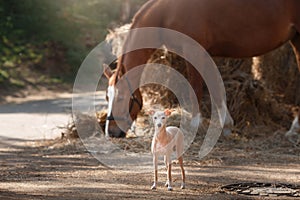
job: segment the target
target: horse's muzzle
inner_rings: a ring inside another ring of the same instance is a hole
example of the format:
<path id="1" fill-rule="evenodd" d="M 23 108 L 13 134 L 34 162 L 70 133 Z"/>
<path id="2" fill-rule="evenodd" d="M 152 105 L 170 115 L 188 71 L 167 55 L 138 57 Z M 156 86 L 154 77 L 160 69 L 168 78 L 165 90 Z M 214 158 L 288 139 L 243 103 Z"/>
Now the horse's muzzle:
<path id="1" fill-rule="evenodd" d="M 119 128 L 120 127 L 115 126 L 113 127 L 109 127 L 108 130 L 108 136 L 111 137 L 118 138 L 122 138 L 126 137 L 126 133 Z"/>

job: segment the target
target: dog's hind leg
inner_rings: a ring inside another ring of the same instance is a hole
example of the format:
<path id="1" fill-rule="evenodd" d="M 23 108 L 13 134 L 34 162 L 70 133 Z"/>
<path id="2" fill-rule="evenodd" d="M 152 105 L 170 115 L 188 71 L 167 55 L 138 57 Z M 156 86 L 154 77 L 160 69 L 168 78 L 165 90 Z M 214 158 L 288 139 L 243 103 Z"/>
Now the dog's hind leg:
<path id="1" fill-rule="evenodd" d="M 180 165 L 181 171 L 182 180 L 181 189 L 185 189 L 185 171 L 183 165 L 183 158 L 181 155 L 178 159 Z"/>
<path id="2" fill-rule="evenodd" d="M 182 133 L 180 134 L 179 134 L 177 139 L 176 146 L 176 153 L 178 160 L 181 170 L 182 181 L 181 188 L 182 189 L 186 188 L 185 187 L 185 171 L 183 165 L 183 160 L 184 144 L 184 137 Z"/>
<path id="3" fill-rule="evenodd" d="M 171 155 L 166 155 L 164 156 L 164 160 L 167 170 L 167 180 L 165 184 L 165 188 L 166 186 L 170 192 L 171 191 L 173 190 L 171 184 L 172 180 L 171 173 L 171 159 L 170 161 Z"/>
<path id="4" fill-rule="evenodd" d="M 168 173 L 168 167 L 167 158 L 168 157 L 164 156 L 164 161 L 166 169 L 166 173 Z M 168 187 L 169 183 L 168 179 L 165 184 L 165 187 Z"/>

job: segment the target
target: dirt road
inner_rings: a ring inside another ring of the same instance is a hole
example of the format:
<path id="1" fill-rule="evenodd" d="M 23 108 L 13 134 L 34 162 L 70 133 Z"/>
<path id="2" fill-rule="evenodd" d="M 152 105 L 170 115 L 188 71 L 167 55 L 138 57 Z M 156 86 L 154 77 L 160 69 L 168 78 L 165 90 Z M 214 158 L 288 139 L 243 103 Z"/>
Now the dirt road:
<path id="1" fill-rule="evenodd" d="M 24 98 L 8 98 L 8 103 L 0 105 L 0 136 L 19 139 L 52 139 L 61 136 L 62 128 L 71 120 L 72 108 L 72 93 L 63 93 L 43 92 Z M 96 95 L 96 104 L 101 107 L 106 105 L 106 101 L 104 100 L 105 92 L 99 91 Z"/>
<path id="2" fill-rule="evenodd" d="M 140 173 L 136 171 L 126 172 L 115 170 L 110 170 L 103 166 L 94 158 L 80 145 L 76 142 L 57 146 L 57 142 L 47 142 L 12 140 L 1 138 L 1 150 L 0 156 L 1 160 L 0 177 L 0 199 L 71 199 L 75 200 L 90 199 L 261 199 L 255 195 L 250 197 L 223 193 L 220 186 L 233 183 L 254 181 L 257 182 L 267 182 L 276 183 L 280 182 L 291 183 L 298 183 L 300 176 L 299 169 L 300 165 L 299 156 L 293 155 L 285 155 L 286 152 L 277 155 L 267 151 L 267 152 L 257 150 L 241 149 L 239 145 L 235 150 L 225 144 L 219 144 L 213 152 L 204 160 L 199 161 L 191 156 L 186 156 L 185 164 L 187 177 L 187 188 L 183 190 L 179 189 L 180 185 L 180 178 L 179 169 L 177 165 L 173 168 L 174 172 L 174 191 L 170 192 L 163 187 L 163 183 L 165 179 L 165 172 L 163 168 L 159 172 L 159 177 L 160 181 L 158 189 L 155 192 L 150 190 L 152 179 L 152 171 Z M 287 199 L 287 197 L 266 197 L 266 199 Z"/>
<path id="3" fill-rule="evenodd" d="M 159 183 L 157 191 L 151 191 L 152 171 L 141 172 L 134 170 L 127 172 L 108 169 L 86 151 L 79 141 L 42 140 L 31 140 L 37 138 L 27 134 L 22 135 L 22 126 L 17 128 L 20 122 L 18 117 L 29 119 L 28 116 L 33 116 L 27 123 L 34 124 L 39 115 L 35 116 L 35 112 L 24 112 L 27 116 L 20 116 L 18 111 L 8 113 L 10 106 L 2 105 L 0 109 L 0 113 L 7 116 L 0 118 L 6 122 L 1 122 L 0 137 L 0 199 L 47 199 L 70 199 L 74 200 L 93 199 L 262 199 L 258 196 L 248 196 L 224 193 L 220 186 L 228 184 L 243 182 L 260 182 L 300 184 L 300 149 L 292 146 L 285 140 L 282 133 L 266 133 L 266 137 L 249 140 L 221 138 L 213 151 L 205 159 L 200 160 L 195 156 L 200 146 L 192 146 L 185 156 L 185 165 L 187 178 L 186 189 L 180 190 L 180 168 L 175 164 L 173 169 L 174 173 L 173 183 L 174 191 L 170 192 L 163 187 L 165 179 L 165 169 L 160 169 L 159 174 Z M 53 105 L 59 101 L 58 105 L 69 105 L 70 99 L 48 101 Z M 264 199 L 293 199 L 289 197 L 276 197 L 264 197 Z M 36 102 L 22 103 L 28 108 L 33 108 Z M 9 125 L 10 129 L 5 129 L 3 124 Z M 14 134 L 10 135 L 2 130 L 7 130 Z M 57 109 L 57 114 L 64 113 Z M 67 106 L 60 106 L 64 110 Z M 44 135 L 38 139 L 46 138 Z"/>

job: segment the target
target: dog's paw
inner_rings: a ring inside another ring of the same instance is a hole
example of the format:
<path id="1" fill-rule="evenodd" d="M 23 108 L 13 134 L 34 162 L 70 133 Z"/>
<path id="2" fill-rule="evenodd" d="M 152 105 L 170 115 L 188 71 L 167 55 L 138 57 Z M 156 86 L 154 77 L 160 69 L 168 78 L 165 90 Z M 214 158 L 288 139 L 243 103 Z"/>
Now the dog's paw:
<path id="1" fill-rule="evenodd" d="M 168 191 L 173 191 L 173 188 L 170 186 L 168 186 Z"/>
<path id="2" fill-rule="evenodd" d="M 185 189 L 185 183 L 182 183 L 181 185 L 181 189 Z"/>
<path id="3" fill-rule="evenodd" d="M 151 190 L 156 190 L 156 185 L 155 184 L 151 186 Z"/>
<path id="4" fill-rule="evenodd" d="M 165 184 L 165 187 L 168 187 L 169 186 L 169 182 L 168 180 Z"/>

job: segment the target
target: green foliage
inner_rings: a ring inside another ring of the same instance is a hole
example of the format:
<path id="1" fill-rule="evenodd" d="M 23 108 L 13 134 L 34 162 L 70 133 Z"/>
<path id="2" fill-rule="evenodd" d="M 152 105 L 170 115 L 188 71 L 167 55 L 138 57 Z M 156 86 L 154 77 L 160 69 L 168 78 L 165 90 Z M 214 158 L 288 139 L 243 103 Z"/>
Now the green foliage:
<path id="1" fill-rule="evenodd" d="M 78 31 L 81 25 L 74 23 L 70 23 L 65 10 L 72 5 L 73 1 L 50 0 L 28 0 L 24 1 L 14 0 L 0 0 L 0 34 L 9 40 L 14 41 L 28 42 L 37 44 L 46 41 L 55 41 L 60 43 L 70 49 L 83 52 L 84 48 L 83 44 L 79 43 L 80 31 Z M 80 56 L 82 57 L 72 58 L 72 59 L 79 63 L 84 55 Z M 3 51 L 7 51 L 7 49 L 0 49 Z"/>
<path id="2" fill-rule="evenodd" d="M 82 55 L 78 60 L 78 54 L 86 53 L 88 49 L 85 48 L 85 37 L 88 35 L 96 40 L 95 43 L 103 40 L 107 32 L 107 29 L 113 24 L 117 24 L 120 17 L 121 6 L 122 0 L 48 0 L 27 0 L 23 1 L 17 0 L 0 0 L 0 35 L 4 36 L 10 40 L 24 40 L 36 43 L 47 41 L 54 41 L 62 44 L 73 52 L 69 54 L 71 58 L 72 64 L 80 64 L 80 63 L 85 55 Z M 131 4 L 140 4 L 146 0 L 131 0 Z M 80 53 L 74 53 L 74 51 L 78 51 Z"/>
<path id="3" fill-rule="evenodd" d="M 0 83 L 13 83 L 19 86 L 23 85 L 17 77 L 25 74 L 15 69 L 26 66 L 35 67 L 40 67 L 47 58 L 49 51 L 56 51 L 56 48 L 50 48 L 43 44 L 53 42 L 64 47 L 63 53 L 68 63 L 71 67 L 70 71 L 74 74 L 89 50 L 105 39 L 108 28 L 119 23 L 122 0 L 40 0 L 0 0 Z M 147 0 L 131 0 L 131 4 L 139 5 Z M 56 82 L 62 79 L 52 79 Z"/>
<path id="4" fill-rule="evenodd" d="M 5 85 L 11 85 L 19 87 L 24 85 L 25 83 L 22 81 L 24 73 L 22 73 L 22 67 L 26 66 L 29 67 L 41 63 L 43 59 L 44 55 L 44 51 L 29 43 L 25 43 L 24 41 L 19 41 L 14 43 L 3 35 L 0 39 L 0 84 Z"/>

